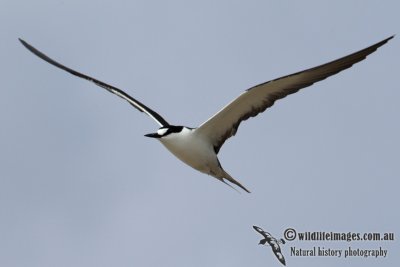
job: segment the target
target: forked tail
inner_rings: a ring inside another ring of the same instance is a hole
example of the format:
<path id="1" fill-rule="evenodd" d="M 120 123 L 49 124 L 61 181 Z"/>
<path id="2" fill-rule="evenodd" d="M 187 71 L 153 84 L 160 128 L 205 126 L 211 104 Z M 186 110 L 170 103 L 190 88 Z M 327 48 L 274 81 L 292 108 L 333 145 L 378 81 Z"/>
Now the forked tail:
<path id="1" fill-rule="evenodd" d="M 241 188 L 248 193 L 249 193 L 251 192 L 240 183 L 232 177 L 225 171 L 223 169 L 224 175 L 224 177 L 220 179 L 223 182 L 228 185 L 223 179 L 225 179 Z"/>

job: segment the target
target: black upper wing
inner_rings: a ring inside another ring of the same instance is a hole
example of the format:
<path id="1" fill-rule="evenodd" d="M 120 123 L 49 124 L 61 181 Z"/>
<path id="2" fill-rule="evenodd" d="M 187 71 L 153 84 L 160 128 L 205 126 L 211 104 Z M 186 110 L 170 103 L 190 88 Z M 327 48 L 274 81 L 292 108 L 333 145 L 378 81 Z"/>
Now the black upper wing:
<path id="1" fill-rule="evenodd" d="M 170 124 L 157 113 L 142 103 L 132 97 L 123 91 L 115 87 L 98 80 L 67 67 L 57 62 L 41 52 L 20 38 L 19 40 L 27 49 L 40 58 L 51 64 L 76 76 L 87 80 L 94 83 L 99 86 L 120 97 L 126 100 L 133 106 L 140 111 L 145 113 L 155 120 L 160 126 L 167 126 Z"/>

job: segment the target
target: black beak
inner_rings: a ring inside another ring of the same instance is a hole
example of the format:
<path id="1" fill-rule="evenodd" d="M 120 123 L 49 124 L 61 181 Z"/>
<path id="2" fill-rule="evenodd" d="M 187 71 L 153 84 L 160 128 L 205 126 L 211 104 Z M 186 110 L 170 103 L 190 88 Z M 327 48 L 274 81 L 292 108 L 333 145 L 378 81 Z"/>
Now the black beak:
<path id="1" fill-rule="evenodd" d="M 148 134 L 144 135 L 144 136 L 154 138 L 159 138 L 160 136 L 156 133 L 152 133 Z"/>

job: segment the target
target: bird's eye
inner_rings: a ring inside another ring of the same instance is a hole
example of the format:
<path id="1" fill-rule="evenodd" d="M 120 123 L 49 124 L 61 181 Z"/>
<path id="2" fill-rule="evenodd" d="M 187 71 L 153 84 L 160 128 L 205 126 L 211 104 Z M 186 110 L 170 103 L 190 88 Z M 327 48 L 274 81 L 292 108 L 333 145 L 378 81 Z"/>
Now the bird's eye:
<path id="1" fill-rule="evenodd" d="M 169 130 L 166 128 L 162 128 L 158 130 L 157 133 L 158 135 L 162 136 Z"/>

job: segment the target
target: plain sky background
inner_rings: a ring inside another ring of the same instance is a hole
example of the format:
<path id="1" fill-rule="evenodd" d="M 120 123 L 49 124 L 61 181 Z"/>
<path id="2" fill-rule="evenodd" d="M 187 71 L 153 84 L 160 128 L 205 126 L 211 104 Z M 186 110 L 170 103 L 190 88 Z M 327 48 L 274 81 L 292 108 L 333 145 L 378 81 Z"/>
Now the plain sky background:
<path id="1" fill-rule="evenodd" d="M 288 226 L 300 231 L 391 232 L 400 235 L 399 196 L 400 160 L 399 87 L 399 35 L 364 61 L 341 73 L 275 103 L 273 107 L 257 117 L 242 123 L 236 136 L 225 143 L 220 152 L 220 160 L 225 169 L 251 190 L 252 194 L 238 193 L 211 177 L 198 172 L 180 162 L 157 141 L 142 136 L 157 129 L 158 125 L 115 95 L 49 65 L 26 50 L 16 39 L 22 38 L 62 63 L 119 87 L 157 111 L 173 124 L 196 127 L 249 87 L 265 81 L 321 64 L 359 50 L 400 32 L 399 1 L 78 1 L 37 1 L 0 0 L 0 69 L 1 77 L 0 120 L 0 267 L 37 266 L 281 266 L 268 248 L 256 245 L 261 236 L 251 228 L 256 224 L 280 238 Z M 399 242 L 305 242 L 293 241 L 281 247 L 289 266 L 400 266 Z M 321 246 L 328 248 L 382 248 L 390 250 L 386 259 L 290 257 L 290 246 L 302 248 Z"/>

